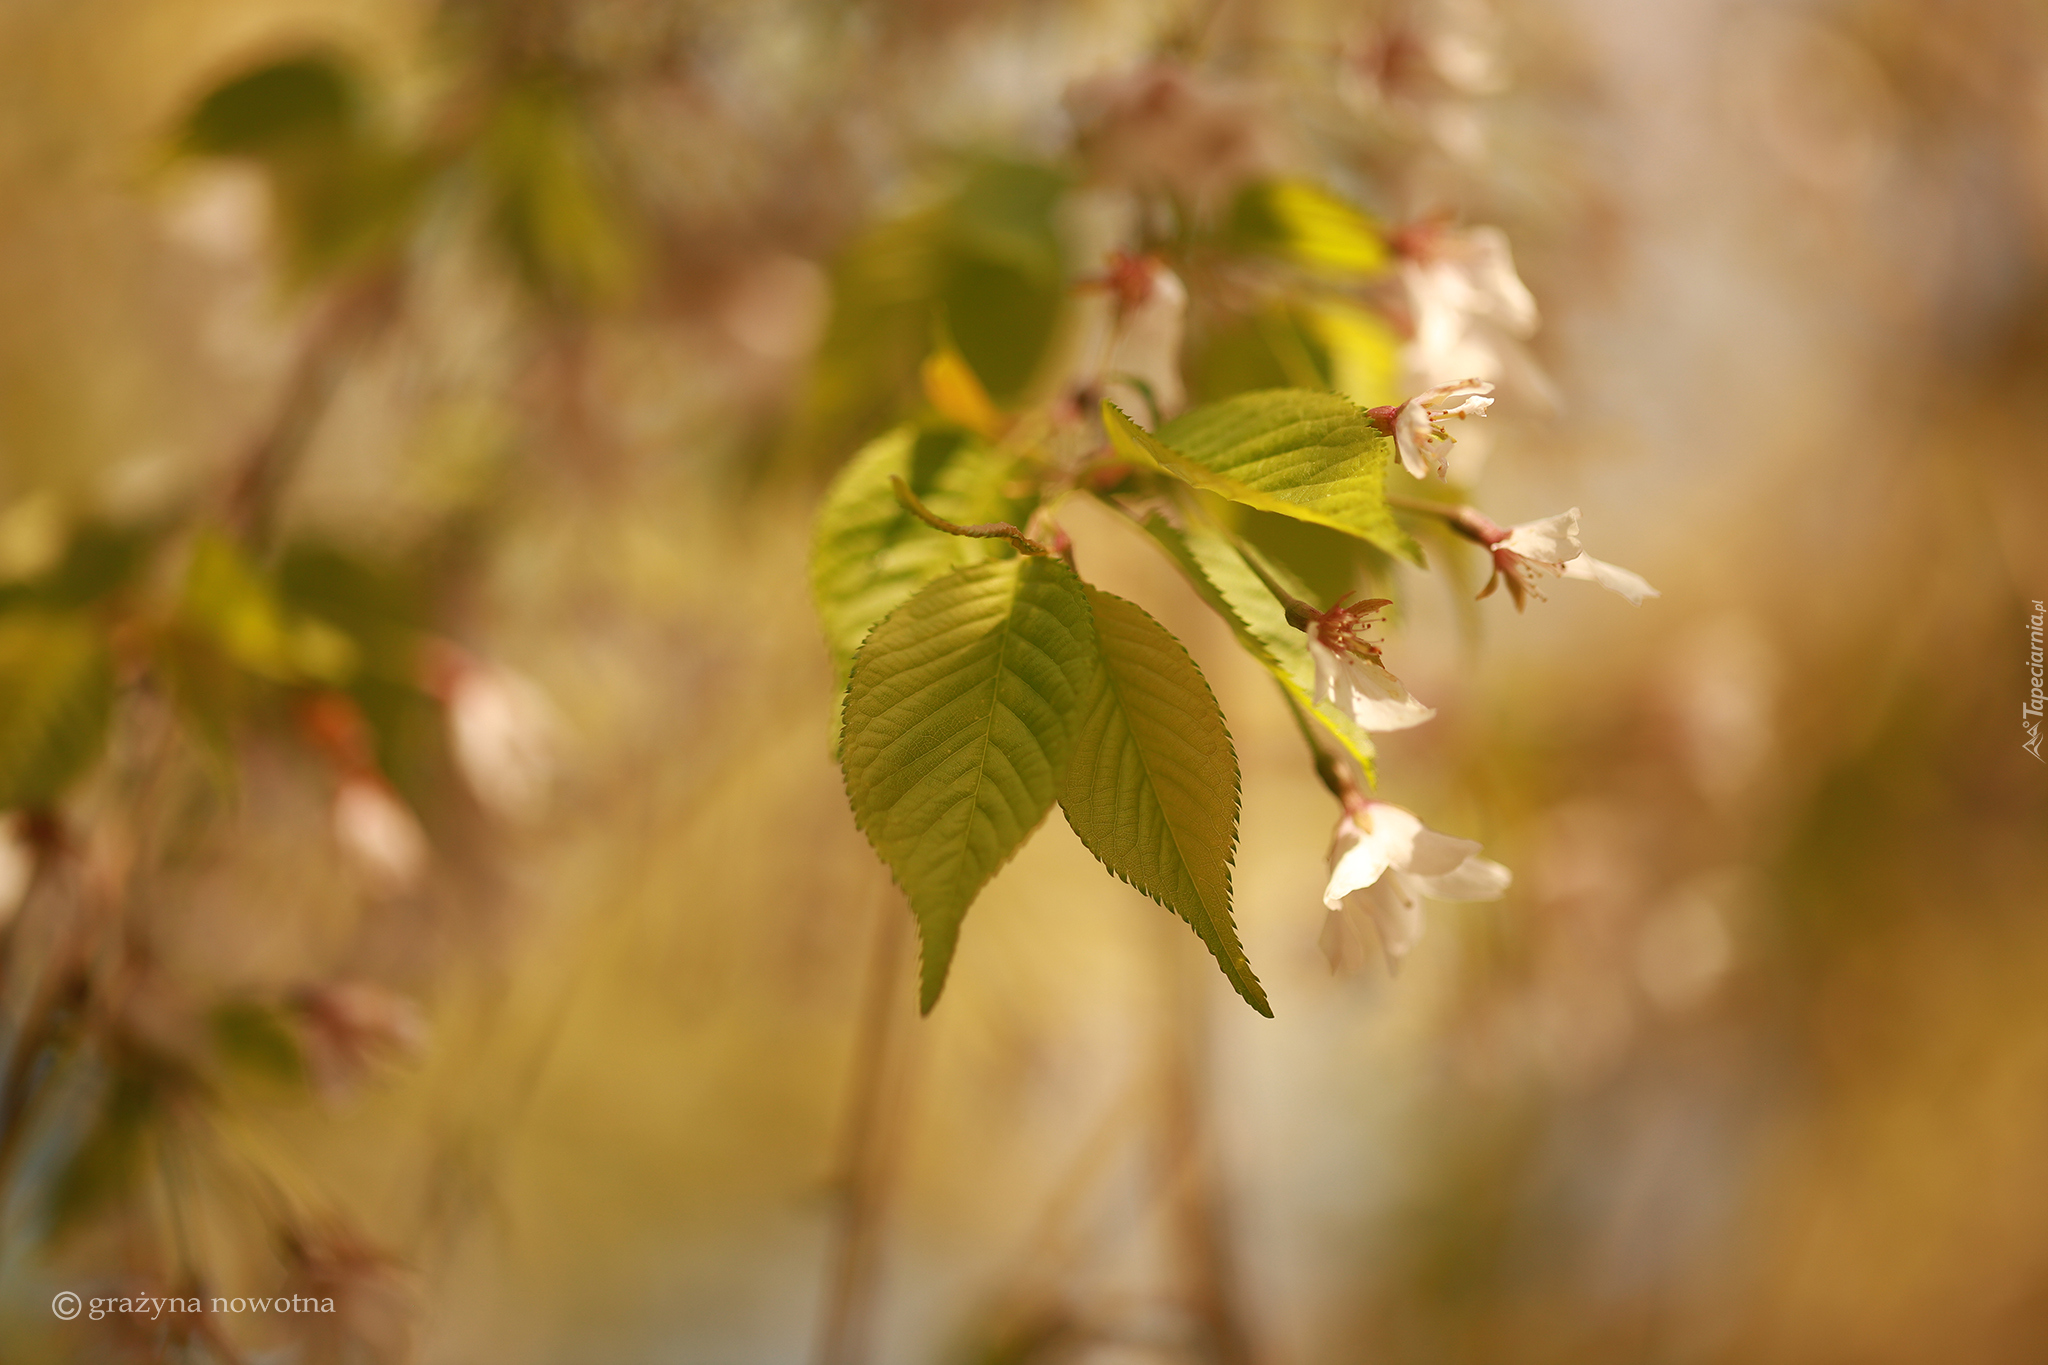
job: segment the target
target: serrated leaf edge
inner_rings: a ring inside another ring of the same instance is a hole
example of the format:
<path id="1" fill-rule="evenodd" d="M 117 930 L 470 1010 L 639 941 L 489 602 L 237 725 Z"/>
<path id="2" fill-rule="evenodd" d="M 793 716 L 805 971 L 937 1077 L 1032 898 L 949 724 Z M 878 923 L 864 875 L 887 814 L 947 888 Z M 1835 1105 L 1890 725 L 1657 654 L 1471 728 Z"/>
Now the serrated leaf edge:
<path id="1" fill-rule="evenodd" d="M 1159 893 L 1140 885 L 1127 874 L 1110 865 L 1097 851 L 1075 823 L 1063 797 L 1059 802 L 1063 817 L 1080 841 L 1105 869 L 1118 879 L 1188 923 L 1209 950 L 1233 988 L 1253 1008 L 1267 1018 L 1274 1017 L 1270 1003 L 1240 941 L 1233 912 L 1234 890 L 1234 861 L 1239 842 L 1239 828 L 1242 811 L 1242 771 L 1226 726 L 1225 737 L 1231 744 L 1233 766 L 1237 771 L 1231 795 L 1232 811 L 1230 842 L 1223 868 L 1225 903 L 1221 909 L 1221 921 L 1228 927 L 1231 940 L 1237 944 L 1239 963 L 1246 981 L 1239 982 L 1216 948 L 1186 914 L 1168 903 Z M 1084 587 L 1091 598 L 1098 595 L 1112 599 L 1137 611 L 1180 651 L 1191 667 L 1204 692 L 1221 717 L 1222 710 L 1212 688 L 1184 644 L 1138 604 L 1084 582 Z M 1191 866 L 1172 824 L 1168 822 L 1167 827 L 1183 866 Z M 1113 672 L 1109 668 L 1105 650 L 1103 654 L 1104 686 L 1114 687 Z M 1146 764 L 1147 779 L 1157 788 L 1150 766 Z M 1118 705 L 1129 713 L 1119 693 Z M 1144 750 L 1140 747 L 1141 762 Z"/>

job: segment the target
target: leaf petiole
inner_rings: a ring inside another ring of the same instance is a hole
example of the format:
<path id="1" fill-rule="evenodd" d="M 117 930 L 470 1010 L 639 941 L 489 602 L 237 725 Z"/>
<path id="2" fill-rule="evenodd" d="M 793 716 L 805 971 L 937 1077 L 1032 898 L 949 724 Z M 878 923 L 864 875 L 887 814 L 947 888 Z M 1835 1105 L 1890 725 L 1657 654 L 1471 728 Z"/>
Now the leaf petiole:
<path id="1" fill-rule="evenodd" d="M 1502 537 L 1501 529 L 1469 505 L 1439 502 L 1389 493 L 1387 500 L 1389 506 L 1406 512 L 1431 516 L 1441 520 L 1455 533 L 1482 546 L 1490 546 Z"/>
<path id="2" fill-rule="evenodd" d="M 901 476 L 891 475 L 891 486 L 899 503 L 918 518 L 939 531 L 962 537 L 1005 540 L 1022 554 L 1054 558 L 1054 552 L 1046 546 L 1030 538 L 1014 525 L 1004 522 L 994 522 L 962 525 L 938 516 L 918 499 Z"/>

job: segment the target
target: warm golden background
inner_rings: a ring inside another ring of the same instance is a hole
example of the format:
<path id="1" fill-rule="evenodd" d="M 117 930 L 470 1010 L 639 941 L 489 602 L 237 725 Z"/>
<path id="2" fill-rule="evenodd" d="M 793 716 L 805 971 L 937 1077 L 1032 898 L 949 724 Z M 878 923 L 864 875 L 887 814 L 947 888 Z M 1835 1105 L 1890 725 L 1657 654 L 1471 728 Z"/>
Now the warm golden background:
<path id="1" fill-rule="evenodd" d="M 140 798 L 103 773 L 71 799 L 76 879 L 119 875 L 142 940 L 105 1028 L 176 1040 L 209 1002 L 343 980 L 375 984 L 387 1048 L 347 1036 L 313 1092 L 225 1069 L 205 1105 L 151 1112 L 167 1132 L 129 1193 L 67 1223 L 50 1215 L 63 1134 L 7 1154 L 0 1360 L 410 1359 L 430 1363 L 1222 1361 L 1476 1365 L 2039 1361 L 2048 1343 L 2048 771 L 2021 750 L 2029 602 L 2048 595 L 2048 22 L 2023 0 L 1549 0 L 1429 4 L 738 0 L 15 0 L 0 9 L 0 576 L 28 578 L 83 524 L 141 524 L 218 507 L 355 291 L 381 321 L 336 364 L 274 519 L 379 570 L 397 613 L 537 682 L 558 714 L 558 770 L 547 806 L 499 820 L 448 794 L 445 759 L 412 776 L 433 850 L 416 883 L 379 895 L 334 850 L 321 760 L 289 715 L 230 740 L 231 782 L 195 750 Z M 1053 158 L 1069 144 L 1068 87 L 1161 58 L 1229 91 L 1273 164 L 1336 177 L 1389 217 L 1438 208 L 1506 228 L 1545 318 L 1534 345 L 1559 401 L 1504 392 L 1477 501 L 1505 523 L 1581 506 L 1590 547 L 1662 588 L 1643 608 L 1567 583 L 1522 617 L 1445 579 L 1408 579 L 1403 673 L 1441 718 L 1384 744 L 1381 791 L 1517 870 L 1504 903 L 1442 907 L 1402 976 L 1331 977 L 1316 951 L 1324 848 L 1334 815 L 1277 700 L 1173 577 L 1104 519 L 1072 525 L 1091 573 L 1148 601 L 1203 661 L 1230 717 L 1246 775 L 1237 914 L 1278 1016 L 1260 1020 L 1231 995 L 1182 926 L 1100 872 L 1056 818 L 982 898 L 936 1013 L 913 1017 L 906 916 L 851 822 L 828 751 L 832 681 L 803 576 L 811 511 L 849 436 L 824 420 L 811 372 L 831 262 L 967 150 Z M 496 237 L 451 208 L 408 241 L 398 283 L 342 285 L 282 251 L 281 211 L 245 169 L 177 154 L 176 128 L 208 88 L 259 61 L 312 47 L 344 54 L 381 129 L 460 144 L 511 89 L 549 92 L 477 159 L 543 167 Z M 210 1346 L 54 1322 L 49 1299 L 199 1276 L 228 1293 L 317 1279 L 353 1335 L 294 1352 L 276 1321 L 232 1320 Z M 1390 34 L 1451 30 L 1496 53 L 1499 71 L 1445 105 Z M 54 931 L 43 884 L 8 928 L 5 1040 L 15 1050 Z M 115 769 L 151 736 L 147 716 L 116 735 Z"/>

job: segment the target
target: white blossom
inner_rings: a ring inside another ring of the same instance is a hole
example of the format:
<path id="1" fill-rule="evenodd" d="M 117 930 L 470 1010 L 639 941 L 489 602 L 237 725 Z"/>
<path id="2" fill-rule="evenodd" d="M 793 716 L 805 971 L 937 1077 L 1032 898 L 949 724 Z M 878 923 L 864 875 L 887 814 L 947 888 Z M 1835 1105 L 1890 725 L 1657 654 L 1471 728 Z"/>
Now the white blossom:
<path id="1" fill-rule="evenodd" d="M 1183 282 L 1160 258 L 1118 252 L 1111 253 L 1105 274 L 1085 286 L 1069 388 L 1091 396 L 1104 397 L 1143 425 L 1178 414 L 1187 404 L 1180 359 L 1188 296 Z"/>
<path id="2" fill-rule="evenodd" d="M 1367 635 L 1379 610 L 1390 604 L 1384 599 L 1372 599 L 1346 607 L 1341 601 L 1307 623 L 1308 648 L 1314 667 L 1314 700 L 1334 706 L 1366 731 L 1390 731 L 1410 728 L 1432 719 L 1436 711 L 1412 697 L 1403 683 L 1382 664 L 1378 647 Z"/>
<path id="3" fill-rule="evenodd" d="M 1161 415 L 1178 413 L 1186 401 L 1180 366 L 1180 357 L 1184 320 L 1188 299 L 1184 284 L 1172 270 L 1153 259 L 1145 297 L 1124 309 L 1120 317 L 1117 335 L 1105 372 L 1111 383 L 1125 376 L 1145 383 Z"/>
<path id="4" fill-rule="evenodd" d="M 1565 562 L 1559 572 L 1563 577 L 1592 581 L 1624 597 L 1633 605 L 1640 605 L 1644 598 L 1661 596 L 1660 592 L 1639 575 L 1629 570 L 1594 558 L 1583 553 Z"/>
<path id="5" fill-rule="evenodd" d="M 1392 244 L 1400 257 L 1399 278 L 1409 317 L 1409 339 L 1402 355 L 1410 386 L 1421 390 L 1469 376 L 1514 387 L 1553 409 L 1560 402 L 1554 385 L 1522 343 L 1538 328 L 1539 315 L 1535 299 L 1517 273 L 1506 234 L 1494 226 L 1460 228 L 1441 221 L 1424 221 L 1394 233 Z"/>
<path id="6" fill-rule="evenodd" d="M 331 1095 L 346 1091 L 375 1061 L 388 1056 L 417 1056 L 428 1041 L 426 1018 L 416 1003 L 381 986 L 365 981 L 338 981 L 304 991 L 296 1001 L 307 1059 L 317 1085 Z"/>
<path id="7" fill-rule="evenodd" d="M 546 693 L 525 676 L 504 667 L 464 660 L 451 670 L 445 697 L 451 745 L 458 768 L 482 805 L 499 817 L 515 820 L 531 818 L 544 808 L 555 776 L 559 722 Z"/>
<path id="8" fill-rule="evenodd" d="M 1434 225 L 1408 231 L 1400 240 L 1406 250 L 1399 271 L 1411 314 L 1416 348 L 1427 355 L 1440 354 L 1461 344 L 1476 320 L 1490 323 L 1511 337 L 1526 338 L 1538 328 L 1537 302 L 1516 271 L 1507 237 L 1498 227 L 1484 226 L 1461 229 Z"/>
<path id="9" fill-rule="evenodd" d="M 1455 112 L 1477 118 L 1475 98 L 1497 94 L 1508 86 L 1507 75 L 1500 52 L 1500 19 L 1484 0 L 1440 0 L 1433 4 L 1411 4 L 1376 16 L 1369 26 L 1345 42 L 1338 88 L 1340 99 L 1364 112 L 1389 113 L 1418 118 L 1432 128 L 1438 115 Z M 1468 160 L 1478 149 L 1460 140 L 1442 140 L 1445 150 Z"/>
<path id="10" fill-rule="evenodd" d="M 415 815 L 385 784 L 372 778 L 356 776 L 345 779 L 337 792 L 332 809 L 332 827 L 337 843 L 373 886 L 386 893 L 399 893 L 415 885 L 424 871 L 430 853 L 426 836 Z"/>
<path id="11" fill-rule="evenodd" d="M 34 878 L 37 856 L 33 845 L 22 830 L 20 818 L 5 812 L 0 812 L 0 927 L 4 927 L 15 915 L 26 897 Z"/>
<path id="12" fill-rule="evenodd" d="M 1402 466 L 1415 478 L 1424 478 L 1433 466 L 1440 477 L 1444 476 L 1443 454 L 1455 442 L 1442 425 L 1447 420 L 1485 415 L 1492 402 L 1493 384 L 1477 379 L 1468 379 L 1416 394 L 1389 414 L 1386 409 L 1372 409 L 1370 415 L 1391 429 Z"/>
<path id="13" fill-rule="evenodd" d="M 1639 606 L 1644 598 L 1662 595 L 1637 573 L 1587 556 L 1579 541 L 1579 509 L 1573 508 L 1554 516 L 1482 535 L 1493 556 L 1494 572 L 1480 596 L 1485 597 L 1504 582 L 1520 610 L 1540 574 L 1545 572 L 1595 582 Z"/>
<path id="14" fill-rule="evenodd" d="M 1374 660 L 1338 653 L 1325 646 L 1312 628 L 1308 646 L 1315 670 L 1314 689 L 1316 700 L 1331 704 L 1349 716 L 1360 728 L 1369 731 L 1391 731 L 1410 728 L 1434 718 L 1435 710 L 1414 698 L 1398 678 Z"/>
<path id="15" fill-rule="evenodd" d="M 1204 217 L 1226 204 L 1242 185 L 1273 173 L 1287 162 L 1283 136 L 1267 110 L 1267 94 L 1165 61 L 1088 79 L 1071 86 L 1065 98 L 1081 150 L 1097 180 L 1147 193 L 1166 193 Z"/>
<path id="16" fill-rule="evenodd" d="M 1506 867 L 1478 856 L 1481 845 L 1428 830 L 1411 812 L 1385 802 L 1365 801 L 1346 812 L 1337 825 L 1328 856 L 1330 875 L 1323 899 L 1328 911 L 1320 944 L 1333 969 L 1349 959 L 1347 935 L 1359 935 L 1368 921 L 1378 936 L 1391 968 L 1396 968 L 1423 934 L 1422 900 L 1479 901 L 1499 899 L 1513 878 Z"/>

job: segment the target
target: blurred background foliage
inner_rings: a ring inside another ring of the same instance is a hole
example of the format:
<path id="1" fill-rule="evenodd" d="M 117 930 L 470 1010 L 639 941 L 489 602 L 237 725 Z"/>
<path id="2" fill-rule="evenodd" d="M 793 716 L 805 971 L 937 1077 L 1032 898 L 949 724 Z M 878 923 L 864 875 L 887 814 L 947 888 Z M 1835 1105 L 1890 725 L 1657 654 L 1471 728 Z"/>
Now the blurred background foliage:
<path id="1" fill-rule="evenodd" d="M 0 1167 L 0 1353 L 8 1360 L 1591 1362 L 2035 1360 L 2047 1335 L 2048 777 L 2021 748 L 2030 602 L 2047 594 L 2048 33 L 2036 8 L 1993 0 L 1126 3 L 19 0 L 0 13 Z M 1245 773 L 1239 921 L 1278 1018 L 1237 1006 L 1187 936 L 1050 826 L 984 896 L 940 1010 L 914 1022 L 903 909 L 853 827 L 829 756 L 834 672 L 806 600 L 804 557 L 822 484 L 861 442 L 904 414 L 968 421 L 1039 394 L 1112 247 L 1132 237 L 1173 253 L 1190 295 L 1182 373 L 1197 401 L 1282 382 L 1384 403 L 1403 394 L 1401 315 L 1382 294 L 1384 242 L 1439 215 L 1506 228 L 1546 320 L 1529 349 L 1503 341 L 1499 415 L 1459 449 L 1502 522 L 1582 505 L 1595 548 L 1661 585 L 1642 612 L 1560 590 L 1522 616 L 1470 607 L 1480 566 L 1431 540 L 1438 580 L 1343 558 L 1309 532 L 1250 526 L 1325 596 L 1369 573 L 1400 601 L 1402 674 L 1441 716 L 1382 742 L 1381 792 L 1517 869 L 1507 902 L 1445 909 L 1402 976 L 1330 977 L 1314 949 L 1330 804 L 1304 766 L 1286 710 L 1180 583 L 1105 519 L 1072 518 L 1092 579 L 1146 600 L 1199 657 L 1231 720 Z M 316 1293 L 336 1314 L 56 1322 L 47 1305 L 64 1288 L 90 1295 Z"/>

